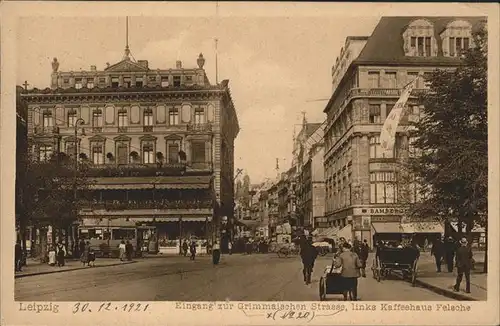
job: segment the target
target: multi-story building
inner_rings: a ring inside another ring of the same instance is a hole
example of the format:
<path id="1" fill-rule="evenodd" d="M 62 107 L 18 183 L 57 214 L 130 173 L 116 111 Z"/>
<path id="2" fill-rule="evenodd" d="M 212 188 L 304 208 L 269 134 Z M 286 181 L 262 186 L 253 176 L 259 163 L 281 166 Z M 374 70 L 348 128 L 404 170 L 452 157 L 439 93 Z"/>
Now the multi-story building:
<path id="1" fill-rule="evenodd" d="M 16 107 L 16 178 L 15 185 L 16 227 L 18 231 L 17 240 L 22 240 L 21 245 L 23 249 L 30 249 L 29 247 L 31 234 L 26 233 L 28 225 L 27 216 L 23 202 L 24 195 L 23 190 L 23 186 L 26 182 L 25 175 L 28 159 L 27 120 L 28 112 L 26 102 L 20 98 L 21 93 L 24 92 L 24 88 L 17 86 L 16 91 L 17 100 Z"/>
<path id="2" fill-rule="evenodd" d="M 158 242 L 161 247 L 174 247 L 180 238 L 185 239 L 192 236 L 211 239 L 220 237 L 223 249 L 231 236 L 234 195 L 234 140 L 240 130 L 227 79 L 216 85 L 210 84 L 204 69 L 205 59 L 201 53 L 196 61 L 197 67 L 184 68 L 179 60 L 173 69 L 152 69 L 145 60 L 133 61 L 127 46 L 123 60 L 100 71 L 91 66 L 89 71 L 60 71 L 57 59 L 52 62 L 51 88 L 32 89 L 20 95 L 29 104 L 28 131 L 31 150 L 41 161 L 58 152 L 63 152 L 74 159 L 87 162 L 89 166 L 88 176 L 92 182 L 89 196 L 91 200 L 84 203 L 78 213 L 79 223 L 78 237 L 104 241 L 132 238 L 141 241 Z"/>
<path id="3" fill-rule="evenodd" d="M 324 111 L 327 115 L 327 124 L 325 130 L 325 153 L 324 160 L 326 184 L 326 215 L 330 226 L 352 228 L 352 236 L 371 240 L 375 233 L 398 233 L 401 220 L 405 215 L 404 204 L 418 199 L 415 183 L 401 184 L 398 177 L 400 159 L 415 154 L 411 144 L 413 139 L 408 139 L 408 121 L 419 118 L 421 107 L 415 96 L 426 89 L 425 78 L 419 78 L 407 104 L 409 109 L 399 125 L 393 153 L 385 157 L 380 146 L 380 132 L 384 121 L 401 94 L 401 89 L 408 83 L 437 69 L 453 69 L 459 65 L 461 50 L 466 49 L 472 45 L 472 31 L 480 25 L 481 18 L 454 17 L 383 17 L 369 38 L 359 38 L 353 43 L 353 38 L 347 38 L 346 45 L 333 69 L 335 89 Z"/>

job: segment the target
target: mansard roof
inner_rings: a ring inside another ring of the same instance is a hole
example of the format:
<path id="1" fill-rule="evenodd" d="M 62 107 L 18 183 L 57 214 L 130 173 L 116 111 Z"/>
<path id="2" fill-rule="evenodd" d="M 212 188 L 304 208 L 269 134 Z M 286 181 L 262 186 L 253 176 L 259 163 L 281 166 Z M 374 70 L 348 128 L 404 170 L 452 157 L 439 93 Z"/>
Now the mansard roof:
<path id="1" fill-rule="evenodd" d="M 427 64 L 434 65 L 444 65 L 448 64 L 453 65 L 457 64 L 461 59 L 457 57 L 447 57 L 443 56 L 442 47 L 442 41 L 440 35 L 447 27 L 448 24 L 454 21 L 461 20 L 471 23 L 473 32 L 481 28 L 482 23 L 486 22 L 486 17 L 409 17 L 382 17 L 357 59 L 352 63 L 357 64 L 399 64 L 414 64 L 423 65 Z M 429 57 L 419 56 L 406 56 L 404 52 L 404 47 L 403 33 L 410 24 L 417 20 L 424 20 L 430 22 L 434 28 L 434 36 L 437 42 L 438 48 L 438 55 Z"/>

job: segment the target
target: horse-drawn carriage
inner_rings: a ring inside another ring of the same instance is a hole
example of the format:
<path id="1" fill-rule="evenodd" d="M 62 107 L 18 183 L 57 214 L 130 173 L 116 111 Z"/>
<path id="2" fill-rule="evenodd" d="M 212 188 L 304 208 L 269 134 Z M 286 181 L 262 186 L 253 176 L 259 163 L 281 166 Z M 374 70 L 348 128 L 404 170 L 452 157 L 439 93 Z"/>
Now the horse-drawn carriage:
<path id="1" fill-rule="evenodd" d="M 377 250 L 372 266 L 373 277 L 379 282 L 382 279 L 390 275 L 392 271 L 397 270 L 401 272 L 404 279 L 410 279 L 413 286 L 415 286 L 417 274 L 417 265 L 420 254 L 418 249 L 411 246 L 399 247 L 392 247 L 380 246 Z"/>

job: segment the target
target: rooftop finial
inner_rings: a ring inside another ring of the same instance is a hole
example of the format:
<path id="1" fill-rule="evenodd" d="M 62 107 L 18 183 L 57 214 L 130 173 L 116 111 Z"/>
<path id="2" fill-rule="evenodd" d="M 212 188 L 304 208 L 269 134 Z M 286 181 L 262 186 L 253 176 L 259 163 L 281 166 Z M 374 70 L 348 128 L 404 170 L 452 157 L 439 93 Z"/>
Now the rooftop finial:
<path id="1" fill-rule="evenodd" d="M 128 38 L 129 40 L 128 31 L 128 15 L 126 18 L 126 45 L 123 59 L 129 59 L 130 57 L 130 52 Z"/>

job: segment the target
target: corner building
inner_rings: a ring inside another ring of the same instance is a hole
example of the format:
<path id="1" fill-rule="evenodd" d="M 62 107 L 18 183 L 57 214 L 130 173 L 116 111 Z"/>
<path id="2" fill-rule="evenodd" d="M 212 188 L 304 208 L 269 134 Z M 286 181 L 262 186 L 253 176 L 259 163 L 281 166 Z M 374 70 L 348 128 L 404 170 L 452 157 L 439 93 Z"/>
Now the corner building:
<path id="1" fill-rule="evenodd" d="M 437 69 L 455 69 L 459 64 L 461 51 L 472 46 L 472 31 L 481 27 L 482 18 L 454 17 L 382 17 L 370 37 L 348 37 L 344 47 L 332 70 L 333 93 L 324 111 L 327 115 L 327 124 L 325 128 L 325 154 L 324 159 L 326 190 L 326 200 L 325 215 L 330 227 L 347 228 L 354 238 L 367 239 L 371 244 L 376 233 L 394 234 L 399 233 L 400 223 L 405 216 L 404 203 L 419 201 L 415 185 L 398 182 L 399 163 L 402 158 L 417 154 L 411 145 L 413 140 L 408 137 L 408 122 L 419 118 L 422 106 L 416 102 L 418 93 L 426 91 L 425 75 Z M 403 86 L 422 75 L 407 104 L 408 109 L 398 128 L 394 151 L 388 158 L 382 155 L 379 136 L 385 119 L 399 98 Z"/>
<path id="2" fill-rule="evenodd" d="M 205 60 L 202 54 L 193 60 L 193 68 L 184 68 L 179 60 L 173 69 L 151 69 L 145 60 L 133 61 L 127 47 L 123 60 L 100 71 L 91 66 L 89 71 L 68 72 L 60 71 L 57 59 L 52 62 L 51 88 L 28 90 L 21 95 L 29 107 L 28 134 L 31 152 L 42 161 L 57 152 L 63 152 L 81 162 L 86 161 L 90 167 L 88 174 L 92 182 L 91 189 L 78 213 L 79 225 L 69 231 L 71 240 L 90 239 L 93 246 L 98 247 L 104 242 L 113 246 L 122 239 L 132 239 L 135 249 L 148 242 L 149 251 L 178 252 L 180 240 L 195 236 L 199 239 L 221 239 L 223 249 L 231 236 L 233 209 L 234 141 L 239 131 L 238 121 L 227 79 L 216 85 L 210 83 L 203 68 Z"/>

